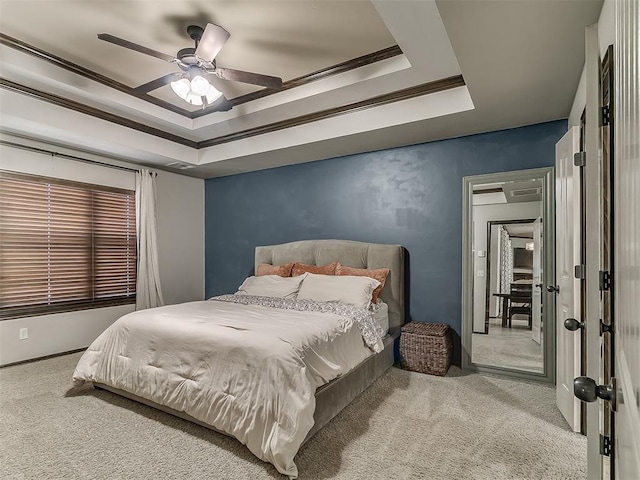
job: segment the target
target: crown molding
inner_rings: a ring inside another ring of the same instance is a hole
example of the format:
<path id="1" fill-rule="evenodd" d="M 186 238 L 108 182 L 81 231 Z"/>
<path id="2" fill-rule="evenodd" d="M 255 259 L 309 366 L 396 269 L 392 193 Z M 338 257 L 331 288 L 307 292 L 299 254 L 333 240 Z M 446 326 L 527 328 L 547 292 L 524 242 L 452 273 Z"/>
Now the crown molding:
<path id="1" fill-rule="evenodd" d="M 419 85 L 377 96 L 364 100 L 279 121 L 255 127 L 197 142 L 129 119 L 124 117 L 109 113 L 94 107 L 26 86 L 0 77 L 0 88 L 15 92 L 101 119 L 146 133 L 196 149 L 201 149 L 301 125 L 400 101 L 464 86 L 465 82 L 461 74 L 443 79 Z"/>

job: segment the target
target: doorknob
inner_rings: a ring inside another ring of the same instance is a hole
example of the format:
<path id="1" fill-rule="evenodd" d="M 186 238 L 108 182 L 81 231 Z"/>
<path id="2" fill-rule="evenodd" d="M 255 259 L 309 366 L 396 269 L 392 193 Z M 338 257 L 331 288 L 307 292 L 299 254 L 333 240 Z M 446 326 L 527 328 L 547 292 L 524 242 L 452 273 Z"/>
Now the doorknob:
<path id="1" fill-rule="evenodd" d="M 616 410 L 616 397 L 615 378 L 611 378 L 611 384 L 607 385 L 597 385 L 595 381 L 589 377 L 582 376 L 574 379 L 573 383 L 574 387 L 574 395 L 583 402 L 594 402 L 599 398 L 611 402 L 611 406 L 614 411 Z"/>
<path id="2" fill-rule="evenodd" d="M 535 287 L 540 288 L 542 288 L 543 284 L 541 283 L 537 283 L 539 284 L 535 284 Z"/>
<path id="3" fill-rule="evenodd" d="M 546 287 L 546 290 L 550 293 L 557 293 L 560 291 L 558 286 L 557 286 L 550 285 Z"/>
<path id="4" fill-rule="evenodd" d="M 574 331 L 578 330 L 579 329 L 584 329 L 585 325 L 584 321 L 580 322 L 574 318 L 567 318 L 564 322 L 564 326 L 567 330 Z"/>

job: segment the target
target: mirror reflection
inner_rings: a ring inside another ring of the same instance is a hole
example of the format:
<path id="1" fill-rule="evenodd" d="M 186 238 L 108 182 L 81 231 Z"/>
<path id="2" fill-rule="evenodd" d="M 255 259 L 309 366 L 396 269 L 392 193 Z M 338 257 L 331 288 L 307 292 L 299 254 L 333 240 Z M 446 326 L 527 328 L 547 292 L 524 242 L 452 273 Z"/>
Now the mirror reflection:
<path id="1" fill-rule="evenodd" d="M 473 327 L 471 357 L 472 363 L 542 373 L 544 369 L 542 305 L 543 261 L 543 179 L 537 178 L 528 181 L 495 183 L 479 185 L 474 185 L 472 207 L 473 251 Z"/>

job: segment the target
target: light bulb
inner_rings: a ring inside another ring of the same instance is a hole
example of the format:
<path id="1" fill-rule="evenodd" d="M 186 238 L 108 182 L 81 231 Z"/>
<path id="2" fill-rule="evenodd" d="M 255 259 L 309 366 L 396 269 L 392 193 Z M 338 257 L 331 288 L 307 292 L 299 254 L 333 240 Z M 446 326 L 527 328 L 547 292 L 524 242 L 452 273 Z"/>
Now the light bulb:
<path id="1" fill-rule="evenodd" d="M 174 92 L 182 99 L 186 100 L 189 93 L 191 89 L 191 85 L 188 79 L 183 78 L 179 80 L 171 82 L 171 87 Z"/>
<path id="2" fill-rule="evenodd" d="M 187 95 L 185 99 L 186 101 L 192 105 L 200 106 L 203 105 L 202 96 L 198 95 L 192 91 L 190 91 Z"/>
<path id="3" fill-rule="evenodd" d="M 201 96 L 205 96 L 210 88 L 210 84 L 206 79 L 199 75 L 196 75 L 191 81 L 190 87 L 194 94 Z"/>
<path id="4" fill-rule="evenodd" d="M 205 96 L 208 104 L 211 104 L 221 96 L 223 94 L 211 85 L 210 86 Z"/>

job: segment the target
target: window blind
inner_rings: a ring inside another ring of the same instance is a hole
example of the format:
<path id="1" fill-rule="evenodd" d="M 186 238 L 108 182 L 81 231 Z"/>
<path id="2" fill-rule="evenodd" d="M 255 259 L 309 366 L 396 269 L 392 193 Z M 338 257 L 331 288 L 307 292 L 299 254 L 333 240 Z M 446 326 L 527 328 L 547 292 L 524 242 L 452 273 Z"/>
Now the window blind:
<path id="1" fill-rule="evenodd" d="M 135 302 L 136 269 L 135 195 L 132 191 L 75 182 L 0 171 L 0 319 Z"/>

